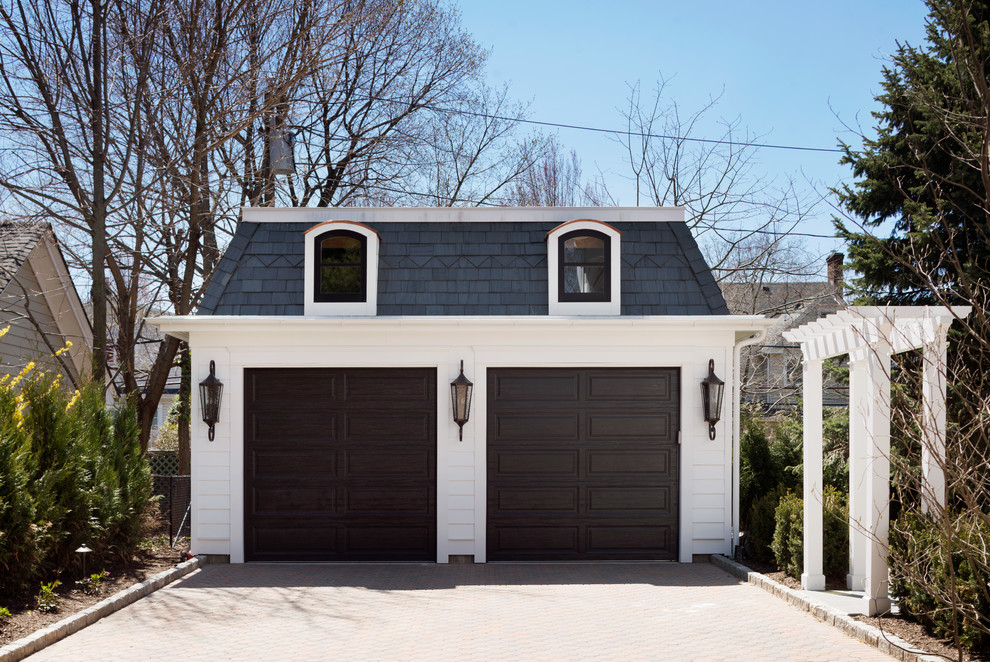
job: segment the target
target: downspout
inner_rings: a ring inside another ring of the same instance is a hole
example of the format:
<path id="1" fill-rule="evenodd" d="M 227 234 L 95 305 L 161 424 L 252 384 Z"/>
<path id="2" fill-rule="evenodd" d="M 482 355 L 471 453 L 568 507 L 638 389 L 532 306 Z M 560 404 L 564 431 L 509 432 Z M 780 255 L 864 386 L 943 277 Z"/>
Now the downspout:
<path id="1" fill-rule="evenodd" d="M 768 329 L 763 329 L 748 338 L 738 341 L 734 346 L 733 350 L 732 383 L 733 429 L 731 459 L 731 469 L 732 473 L 730 502 L 731 506 L 730 545 L 730 553 L 734 558 L 738 541 L 740 515 L 739 510 L 740 441 L 741 437 L 741 377 L 740 370 L 742 348 L 761 342 L 767 337 Z"/>

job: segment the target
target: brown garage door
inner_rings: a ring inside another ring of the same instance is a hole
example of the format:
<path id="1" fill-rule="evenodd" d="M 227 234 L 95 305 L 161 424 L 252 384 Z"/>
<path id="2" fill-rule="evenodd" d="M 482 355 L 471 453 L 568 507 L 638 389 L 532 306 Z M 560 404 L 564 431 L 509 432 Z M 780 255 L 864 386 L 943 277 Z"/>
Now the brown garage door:
<path id="1" fill-rule="evenodd" d="M 245 553 L 247 561 L 436 561 L 436 373 L 428 369 L 245 369 Z"/>
<path id="2" fill-rule="evenodd" d="M 488 497 L 487 550 L 488 560 L 677 559 L 678 491 L 679 369 L 664 368 L 643 369 L 495 369 L 488 372 Z"/>

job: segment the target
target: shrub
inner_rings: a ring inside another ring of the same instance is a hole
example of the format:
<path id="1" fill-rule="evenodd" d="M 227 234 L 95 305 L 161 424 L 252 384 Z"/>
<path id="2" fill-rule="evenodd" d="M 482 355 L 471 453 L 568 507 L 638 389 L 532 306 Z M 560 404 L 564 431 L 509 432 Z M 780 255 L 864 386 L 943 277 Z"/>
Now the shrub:
<path id="1" fill-rule="evenodd" d="M 56 378 L 35 370 L 32 363 L 17 377 L 0 379 L 0 595 L 15 595 L 43 577 L 57 577 L 61 572 L 80 563 L 74 550 L 84 543 L 95 550 L 92 560 L 98 562 L 109 555 L 128 556 L 142 539 L 151 497 L 150 473 L 140 445 L 135 410 L 130 404 L 107 410 L 101 385 L 89 385 L 70 395 Z"/>
<path id="2" fill-rule="evenodd" d="M 906 512 L 892 523 L 889 537 L 891 584 L 891 595 L 897 598 L 902 612 L 923 624 L 938 636 L 954 638 L 953 612 L 958 620 L 959 643 L 975 651 L 990 650 L 990 560 L 986 551 L 990 546 L 990 529 L 981 518 L 963 510 L 948 522 L 940 524 L 927 515 Z"/>
<path id="3" fill-rule="evenodd" d="M 794 578 L 799 579 L 803 570 L 803 499 L 797 495 L 788 493 L 780 501 L 775 513 L 775 527 L 771 547 L 778 567 Z M 825 487 L 823 522 L 823 557 L 824 575 L 834 579 L 840 578 L 846 574 L 848 567 L 848 509 L 844 495 L 831 487 Z"/>
<path id="4" fill-rule="evenodd" d="M 750 510 L 749 524 L 745 540 L 747 556 L 755 560 L 767 563 L 773 562 L 773 555 L 770 547 L 775 528 L 775 514 L 778 504 L 783 496 L 787 493 L 787 488 L 783 485 L 778 485 L 777 488 L 755 500 Z"/>

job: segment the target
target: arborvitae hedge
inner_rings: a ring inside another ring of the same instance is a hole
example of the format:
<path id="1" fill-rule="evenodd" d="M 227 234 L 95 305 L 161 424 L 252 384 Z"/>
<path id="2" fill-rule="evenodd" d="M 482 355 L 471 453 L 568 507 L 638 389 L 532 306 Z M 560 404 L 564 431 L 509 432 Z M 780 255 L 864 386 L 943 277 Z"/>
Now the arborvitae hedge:
<path id="1" fill-rule="evenodd" d="M 17 377 L 0 380 L 0 596 L 11 595 L 35 585 L 39 580 L 51 581 L 67 570 L 75 571 L 80 559 L 74 550 L 84 544 L 95 551 L 89 558 L 91 564 L 131 554 L 140 541 L 151 498 L 151 480 L 146 460 L 141 450 L 134 407 L 127 405 L 107 408 L 100 385 L 88 385 L 79 392 L 69 391 L 54 377 L 29 367 Z"/>

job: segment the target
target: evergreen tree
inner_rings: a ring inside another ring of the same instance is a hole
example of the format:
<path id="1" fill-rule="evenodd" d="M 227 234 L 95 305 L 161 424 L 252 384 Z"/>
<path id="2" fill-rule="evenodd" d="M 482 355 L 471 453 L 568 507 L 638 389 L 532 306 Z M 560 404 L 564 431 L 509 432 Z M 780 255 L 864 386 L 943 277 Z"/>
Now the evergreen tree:
<path id="1" fill-rule="evenodd" d="M 978 299 L 990 271 L 990 221 L 988 151 L 990 144 L 990 95 L 986 69 L 990 55 L 990 3 L 985 0 L 928 0 L 929 13 L 925 46 L 900 45 L 889 66 L 883 69 L 882 93 L 877 98 L 884 108 L 876 113 L 876 138 L 865 138 L 861 150 L 845 144 L 842 162 L 851 165 L 858 182 L 839 191 L 841 203 L 854 218 L 836 222 L 839 233 L 848 242 L 851 267 L 861 275 L 856 284 L 865 302 L 910 305 L 963 302 Z"/>

